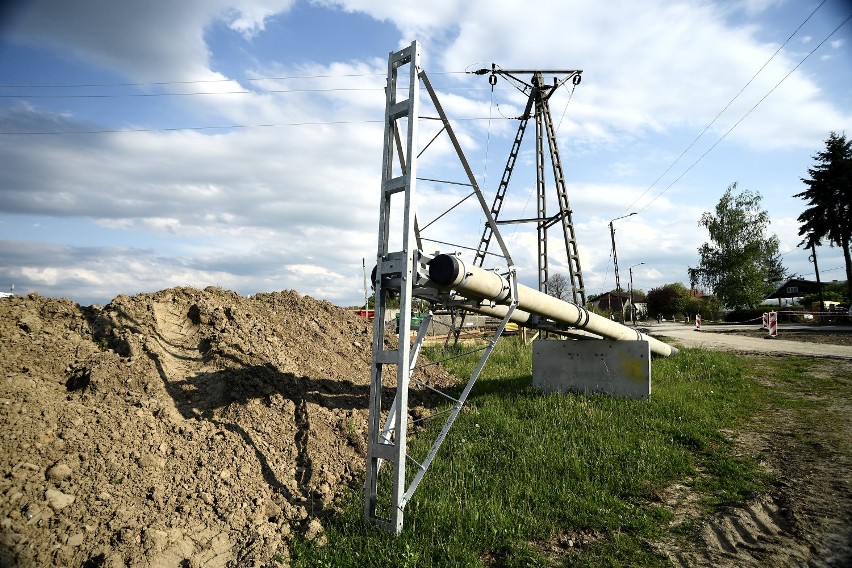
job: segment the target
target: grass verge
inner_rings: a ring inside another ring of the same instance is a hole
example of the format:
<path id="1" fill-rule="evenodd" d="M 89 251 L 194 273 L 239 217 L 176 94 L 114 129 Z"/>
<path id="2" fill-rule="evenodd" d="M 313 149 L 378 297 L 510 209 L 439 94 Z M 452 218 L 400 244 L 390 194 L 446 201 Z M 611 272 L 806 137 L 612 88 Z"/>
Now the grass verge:
<path id="1" fill-rule="evenodd" d="M 664 536 L 672 515 L 657 498 L 662 489 L 676 482 L 689 484 L 704 497 L 704 505 L 741 500 L 762 489 L 767 481 L 752 460 L 735 455 L 723 430 L 734 430 L 760 407 L 763 389 L 748 377 L 748 360 L 723 353 L 685 349 L 676 357 L 653 361 L 653 395 L 648 402 L 593 395 L 542 394 L 531 388 L 531 349 L 513 338 L 501 339 L 466 405 L 406 511 L 404 534 L 394 537 L 363 523 L 362 492 L 354 491 L 342 501 L 340 514 L 326 524 L 327 545 L 319 547 L 298 538 L 293 544 L 293 566 L 527 566 L 576 565 L 588 566 L 667 565 L 667 561 L 649 544 Z M 467 377 L 478 360 L 476 354 L 447 361 L 446 368 L 461 377 Z M 410 453 L 423 456 L 441 424 L 434 424 L 410 443 Z M 434 348 L 426 354 L 434 360 L 446 356 Z M 560 554 L 553 556 L 551 543 L 560 542 Z"/>

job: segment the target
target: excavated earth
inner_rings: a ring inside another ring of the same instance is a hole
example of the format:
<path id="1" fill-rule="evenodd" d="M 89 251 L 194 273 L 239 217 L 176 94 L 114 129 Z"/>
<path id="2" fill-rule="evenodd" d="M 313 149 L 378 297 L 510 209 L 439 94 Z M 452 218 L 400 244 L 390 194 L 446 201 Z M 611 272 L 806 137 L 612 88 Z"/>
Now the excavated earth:
<path id="1" fill-rule="evenodd" d="M 31 295 L 0 300 L 0 545 L 0 565 L 5 567 L 76 566 L 88 567 L 149 566 L 286 566 L 293 534 L 323 540 L 322 521 L 339 495 L 356 482 L 364 466 L 372 327 L 367 321 L 332 305 L 289 291 L 245 297 L 219 289 L 174 288 L 155 293 L 117 297 L 105 307 L 82 307 L 72 301 Z M 448 386 L 455 380 L 434 365 L 421 370 L 421 380 L 434 386 Z M 429 402 L 415 393 L 410 405 Z"/>
<path id="2" fill-rule="evenodd" d="M 290 291 L 245 297 L 219 289 L 176 288 L 150 294 L 118 297 L 105 307 L 82 307 L 69 300 L 31 296 L 0 299 L 0 565 L 4 567 L 78 566 L 88 568 L 184 566 L 201 567 L 287 566 L 293 536 L 324 542 L 322 521 L 334 511 L 334 500 L 358 482 L 364 467 L 372 326 L 365 320 L 329 304 Z M 731 433 L 731 443 L 776 474 L 776 488 L 745 503 L 735 503 L 700 523 L 694 544 L 656 543 L 675 566 L 683 566 L 852 565 L 852 420 L 852 389 L 840 388 L 823 400 L 827 417 L 809 423 L 790 411 L 765 418 L 739 434 Z M 685 485 L 676 485 L 659 499 L 675 512 L 675 524 L 702 517 L 695 494 Z M 846 386 L 852 378 L 852 360 L 826 360 L 812 370 L 813 380 Z M 596 535 L 572 534 L 547 545 L 556 558 L 572 556 Z M 441 388 L 455 385 L 455 380 L 434 364 L 417 370 L 419 383 Z M 435 404 L 424 391 L 411 393 L 410 404 L 414 415 Z M 388 387 L 382 394 L 388 404 L 394 393 Z M 779 387 L 771 376 L 762 378 L 768 386 Z"/>

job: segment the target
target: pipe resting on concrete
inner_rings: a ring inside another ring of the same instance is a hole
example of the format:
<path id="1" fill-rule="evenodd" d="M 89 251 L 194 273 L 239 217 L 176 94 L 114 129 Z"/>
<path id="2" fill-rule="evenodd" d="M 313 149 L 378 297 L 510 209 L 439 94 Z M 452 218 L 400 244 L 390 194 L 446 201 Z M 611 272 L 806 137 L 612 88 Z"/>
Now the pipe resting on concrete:
<path id="1" fill-rule="evenodd" d="M 649 342 L 651 352 L 658 355 L 669 356 L 677 353 L 677 349 L 656 339 L 593 313 L 575 304 L 561 300 L 537 290 L 518 284 L 517 310 L 538 315 L 572 327 L 585 330 L 612 340 L 644 340 Z M 429 264 L 429 279 L 437 285 L 445 289 L 452 289 L 468 298 L 487 300 L 500 304 L 509 304 L 511 295 L 509 282 L 499 274 L 466 264 L 456 256 L 447 254 L 439 254 Z"/>

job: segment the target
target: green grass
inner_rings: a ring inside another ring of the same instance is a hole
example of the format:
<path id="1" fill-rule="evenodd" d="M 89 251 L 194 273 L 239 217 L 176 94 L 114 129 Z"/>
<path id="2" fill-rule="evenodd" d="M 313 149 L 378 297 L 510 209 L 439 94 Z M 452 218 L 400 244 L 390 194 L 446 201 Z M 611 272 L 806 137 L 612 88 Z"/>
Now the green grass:
<path id="1" fill-rule="evenodd" d="M 683 349 L 677 357 L 654 360 L 652 399 L 641 401 L 594 395 L 541 394 L 531 387 L 531 349 L 513 338 L 501 340 L 438 455 L 406 510 L 404 533 L 396 538 L 363 523 L 362 491 L 354 491 L 341 503 L 341 513 L 327 523 L 328 544 L 319 548 L 298 539 L 293 544 L 293 566 L 483 566 L 487 560 L 499 566 L 551 566 L 541 544 L 559 535 L 592 535 L 592 544 L 582 547 L 582 554 L 567 554 L 560 558 L 560 564 L 588 566 L 667 565 L 667 561 L 648 545 L 665 534 L 672 514 L 658 502 L 659 491 L 675 482 L 687 483 L 704 496 L 704 506 L 744 499 L 763 488 L 767 480 L 750 459 L 735 456 L 722 429 L 734 430 L 763 404 L 764 390 L 748 377 L 748 360 L 720 353 Z M 435 424 L 409 442 L 412 456 L 423 457 L 441 424 Z M 479 354 L 450 360 L 444 366 L 462 378 L 470 374 Z M 433 360 L 443 357 L 438 349 L 426 352 Z"/>
<path id="2" fill-rule="evenodd" d="M 848 410 L 852 396 L 850 385 L 852 373 L 847 372 L 848 368 L 828 359 L 820 361 L 804 357 L 785 357 L 763 361 L 756 373 L 764 382 L 768 381 L 772 388 L 767 390 L 767 399 L 775 413 L 784 412 L 793 415 L 798 427 L 789 429 L 787 434 L 808 445 L 815 444 L 811 432 L 820 432 L 819 443 L 826 444 L 845 452 L 852 452 L 852 443 L 845 430 L 836 426 L 848 419 Z"/>

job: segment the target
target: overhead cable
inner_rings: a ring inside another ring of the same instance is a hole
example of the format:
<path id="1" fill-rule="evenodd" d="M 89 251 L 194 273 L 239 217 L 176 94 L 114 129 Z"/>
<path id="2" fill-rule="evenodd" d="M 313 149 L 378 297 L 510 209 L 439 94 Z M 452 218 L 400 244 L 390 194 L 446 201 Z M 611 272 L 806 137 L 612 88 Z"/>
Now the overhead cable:
<path id="1" fill-rule="evenodd" d="M 383 91 L 385 88 L 377 87 L 373 88 L 364 87 L 360 88 L 330 88 L 322 89 L 318 88 L 308 89 L 253 90 L 231 91 L 219 91 L 176 93 L 172 92 L 162 93 L 124 93 L 102 94 L 19 94 L 12 95 L 6 94 L 0 94 L 0 98 L 31 99 L 47 99 L 104 98 L 143 98 L 197 96 L 202 95 L 224 95 L 269 94 L 315 92 L 360 91 Z"/>
<path id="2" fill-rule="evenodd" d="M 664 171 L 652 182 L 650 186 L 627 207 L 624 211 L 629 211 L 677 164 L 680 160 L 698 141 L 731 105 L 735 102 L 744 91 L 767 66 L 822 6 L 828 0 L 823 0 L 807 17 L 779 47 L 765 63 L 760 67 L 743 87 L 739 91 L 705 127 L 696 137 Z"/>
<path id="3" fill-rule="evenodd" d="M 363 120 L 361 121 L 313 121 L 282 123 L 275 123 L 244 125 L 222 125 L 186 127 L 140 128 L 118 129 L 104 129 L 61 131 L 29 131 L 25 132 L 5 131 L 0 131 L 0 135 L 53 135 L 86 134 L 129 133 L 160 132 L 191 131 L 266 128 L 292 126 L 322 126 L 335 125 L 383 123 L 383 120 Z"/>
<path id="4" fill-rule="evenodd" d="M 0 131 L 0 135 L 10 136 L 29 135 L 74 135 L 125 133 L 165 132 L 188 131 L 220 130 L 262 128 L 310 126 L 323 126 L 365 124 L 382 124 L 384 120 L 342 120 L 338 121 L 312 121 L 277 123 L 220 125 L 175 127 L 147 128 L 102 129 L 82 130 L 50 131 Z M 489 117 L 463 117 L 452 120 L 459 122 L 468 121 L 487 121 Z"/>
<path id="5" fill-rule="evenodd" d="M 311 79 L 356 77 L 385 77 L 387 73 L 353 73 L 351 74 L 335 74 L 301 75 L 265 77 L 252 77 L 237 79 L 224 78 L 218 79 L 139 82 L 111 83 L 80 83 L 58 84 L 0 84 L 0 88 L 85 88 L 108 87 L 133 87 L 178 85 L 231 82 L 246 82 L 276 80 Z M 439 72 L 431 75 L 441 75 L 464 74 L 464 72 Z"/>
<path id="6" fill-rule="evenodd" d="M 725 138 L 767 98 L 794 72 L 814 53 L 842 27 L 852 18 L 851 14 L 841 23 L 780 80 L 760 99 L 709 148 L 700 156 L 683 172 L 662 191 L 658 194 L 641 209 L 640 208 L 639 213 L 643 212 L 652 204 L 690 171 Z"/>

